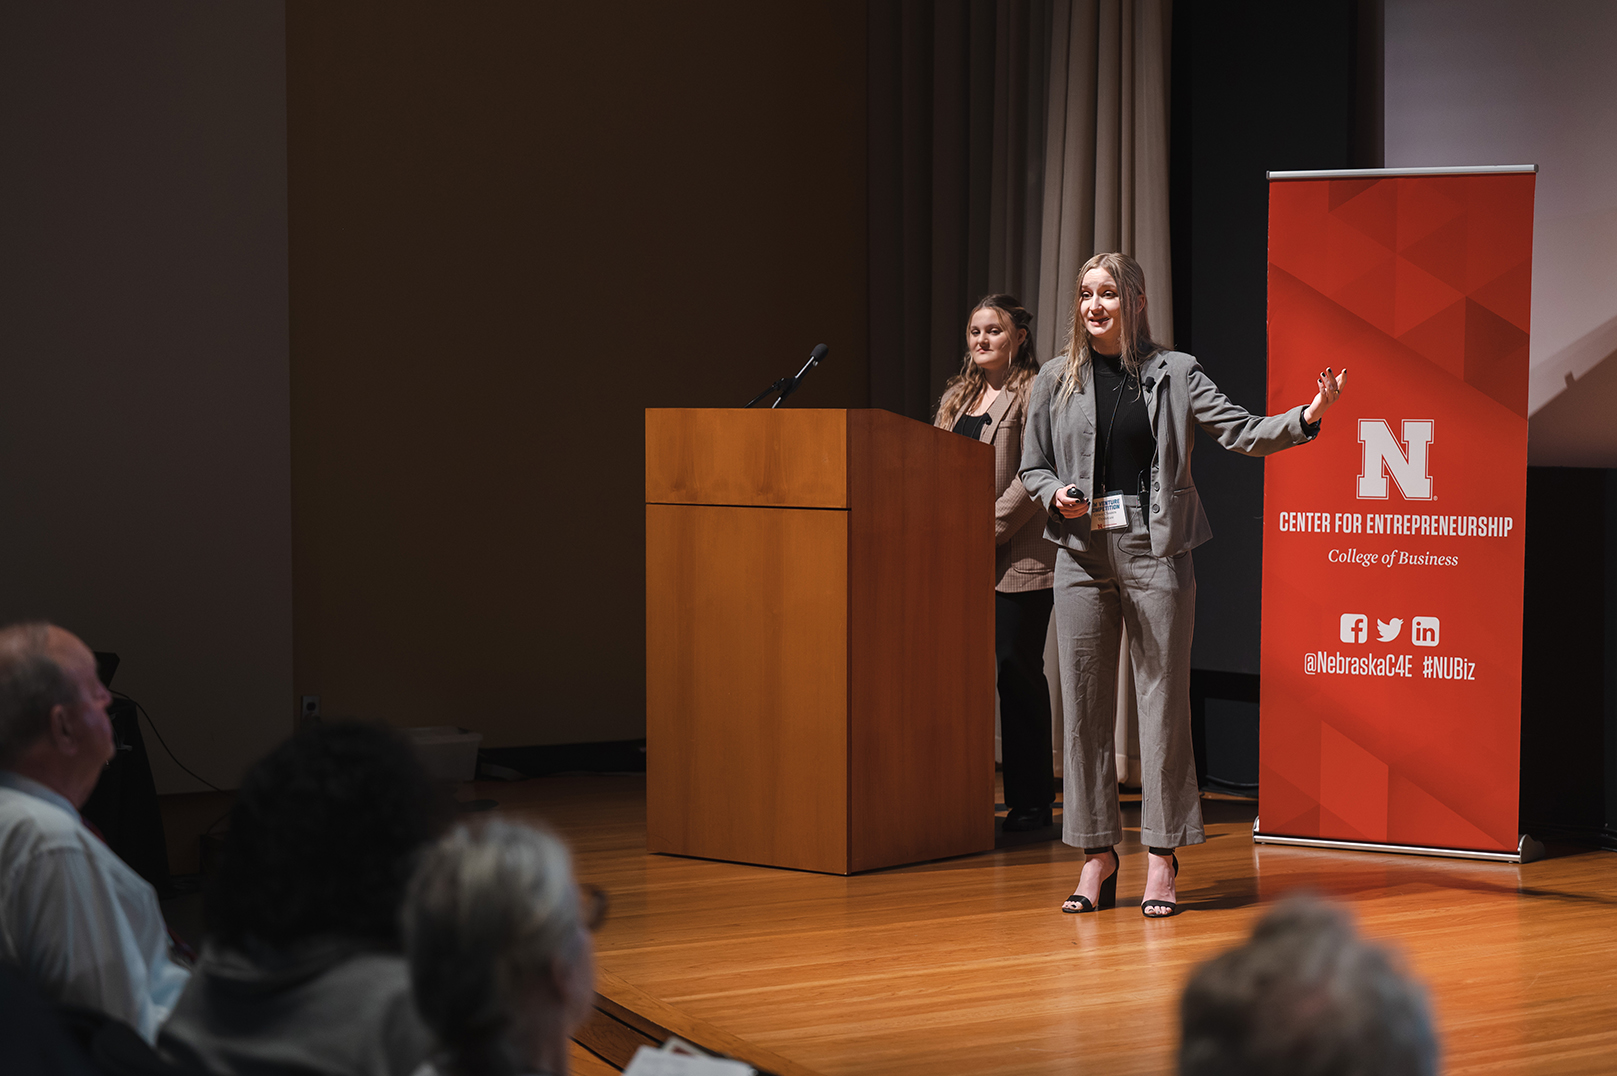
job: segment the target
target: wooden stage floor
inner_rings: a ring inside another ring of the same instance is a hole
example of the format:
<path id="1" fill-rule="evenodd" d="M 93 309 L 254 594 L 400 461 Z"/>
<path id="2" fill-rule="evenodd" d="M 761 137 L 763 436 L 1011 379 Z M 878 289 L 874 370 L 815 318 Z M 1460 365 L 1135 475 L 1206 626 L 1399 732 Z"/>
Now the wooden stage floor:
<path id="1" fill-rule="evenodd" d="M 1392 944 L 1431 989 L 1448 1073 L 1605 1073 L 1617 1070 L 1617 854 L 1574 850 L 1527 866 L 1253 845 L 1251 804 L 1205 800 L 1209 841 L 1181 853 L 1181 916 L 1150 922 L 1138 913 L 1146 855 L 1134 829 L 1123 847 L 1118 909 L 1091 915 L 1063 915 L 1058 908 L 1077 878 L 1078 854 L 1054 840 L 1033 840 L 992 853 L 845 878 L 646 854 L 644 779 L 631 776 L 559 776 L 514 783 L 478 783 L 470 794 L 499 800 L 506 815 L 549 823 L 573 843 L 580 877 L 611 894 L 611 917 L 597 938 L 603 996 L 662 1019 L 656 1026 L 708 1028 L 755 1046 L 774 1072 L 824 1074 L 1172 1073 L 1178 991 L 1196 964 L 1241 940 L 1271 901 L 1294 891 L 1312 891 L 1348 906 L 1366 934 Z M 578 1070 L 611 1071 L 585 1055 Z"/>

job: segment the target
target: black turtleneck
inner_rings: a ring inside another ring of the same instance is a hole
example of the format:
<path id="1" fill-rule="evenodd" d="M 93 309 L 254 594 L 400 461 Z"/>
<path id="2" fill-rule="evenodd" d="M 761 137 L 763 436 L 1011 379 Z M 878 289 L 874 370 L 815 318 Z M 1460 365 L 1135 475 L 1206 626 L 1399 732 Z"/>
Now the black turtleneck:
<path id="1" fill-rule="evenodd" d="M 1139 380 L 1125 372 L 1119 356 L 1109 356 L 1091 352 L 1096 392 L 1097 454 L 1096 495 L 1119 490 L 1130 495 L 1149 488 L 1151 467 L 1155 452 L 1155 442 L 1149 423 L 1149 416 Z"/>
<path id="2" fill-rule="evenodd" d="M 963 435 L 974 440 L 980 439 L 982 430 L 989 420 L 987 411 L 980 415 L 971 415 L 963 410 L 952 427 L 952 432 Z"/>

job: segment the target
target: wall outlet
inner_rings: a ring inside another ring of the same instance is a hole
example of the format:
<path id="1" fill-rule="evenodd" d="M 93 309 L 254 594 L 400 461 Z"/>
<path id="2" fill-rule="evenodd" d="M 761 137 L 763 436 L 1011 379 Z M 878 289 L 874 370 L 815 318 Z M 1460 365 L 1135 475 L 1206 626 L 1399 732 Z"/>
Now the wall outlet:
<path id="1" fill-rule="evenodd" d="M 320 705 L 321 699 L 319 695 L 302 695 L 301 700 L 301 721 L 306 722 L 317 721 L 320 717 Z"/>

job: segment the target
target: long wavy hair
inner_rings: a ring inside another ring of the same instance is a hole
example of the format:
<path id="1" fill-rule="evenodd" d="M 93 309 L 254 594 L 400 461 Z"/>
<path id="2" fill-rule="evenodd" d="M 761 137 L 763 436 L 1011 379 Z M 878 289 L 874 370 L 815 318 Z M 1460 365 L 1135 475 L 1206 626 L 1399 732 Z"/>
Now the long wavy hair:
<path id="1" fill-rule="evenodd" d="M 1079 270 L 1072 306 L 1067 349 L 1064 354 L 1063 384 L 1060 395 L 1062 401 L 1070 399 L 1082 384 L 1092 358 L 1092 342 L 1081 309 L 1080 298 L 1083 280 L 1092 269 L 1100 268 L 1108 272 L 1117 285 L 1120 299 L 1119 319 L 1122 326 L 1121 364 L 1126 372 L 1137 379 L 1143 365 L 1160 347 L 1151 337 L 1148 312 L 1142 302 L 1146 296 L 1144 272 L 1134 258 L 1121 253 L 1111 252 L 1097 254 L 1088 259 Z"/>
<path id="2" fill-rule="evenodd" d="M 1030 385 L 1039 368 L 1034 344 L 1032 315 L 1015 296 L 1008 294 L 992 294 L 981 299 L 968 314 L 968 333 L 971 319 L 979 311 L 986 309 L 995 311 L 1007 331 L 1014 334 L 1018 330 L 1026 330 L 1027 334 L 1011 361 L 1009 375 L 1002 391 L 1021 394 Z M 974 362 L 968 342 L 961 370 L 947 382 L 939 402 L 935 424 L 945 428 L 952 427 L 961 414 L 977 400 L 988 386 L 987 377 Z"/>

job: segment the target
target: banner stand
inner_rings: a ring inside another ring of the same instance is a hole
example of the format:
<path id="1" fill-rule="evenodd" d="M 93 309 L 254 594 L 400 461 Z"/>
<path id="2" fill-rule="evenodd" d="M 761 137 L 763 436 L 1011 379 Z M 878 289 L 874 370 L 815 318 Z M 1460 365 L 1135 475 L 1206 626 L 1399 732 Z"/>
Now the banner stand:
<path id="1" fill-rule="evenodd" d="M 1341 850 L 1378 852 L 1446 857 L 1522 864 L 1534 862 L 1545 857 L 1545 846 L 1527 834 L 1520 834 L 1517 853 L 1477 851 L 1472 850 L 1361 842 L 1333 839 L 1295 837 L 1263 834 L 1260 830 L 1261 817 L 1253 822 L 1253 843 Z"/>
<path id="2" fill-rule="evenodd" d="M 1521 815 L 1524 577 L 1534 165 L 1269 173 L 1267 410 L 1275 414 L 1310 399 L 1323 369 L 1349 370 L 1350 378 L 1315 443 L 1265 460 L 1264 485 L 1259 797 L 1264 825 L 1254 823 L 1253 842 L 1328 849 L 1442 856 L 1520 864 L 1544 855 Z"/>

